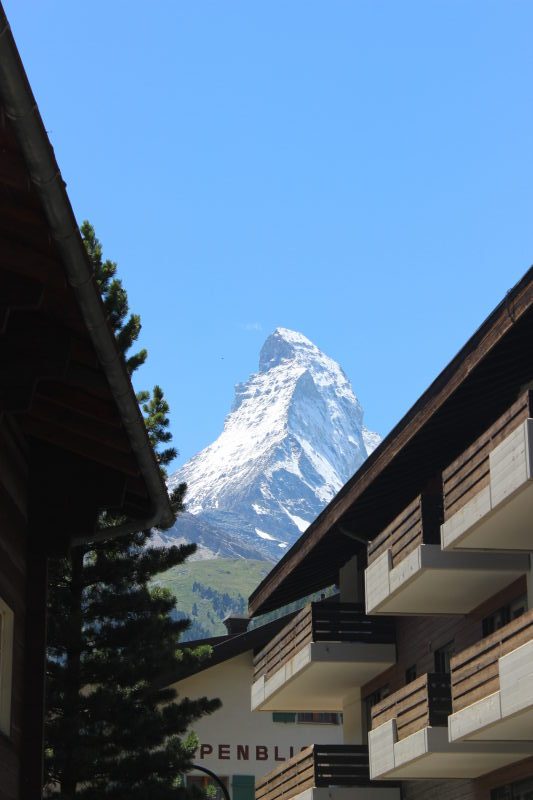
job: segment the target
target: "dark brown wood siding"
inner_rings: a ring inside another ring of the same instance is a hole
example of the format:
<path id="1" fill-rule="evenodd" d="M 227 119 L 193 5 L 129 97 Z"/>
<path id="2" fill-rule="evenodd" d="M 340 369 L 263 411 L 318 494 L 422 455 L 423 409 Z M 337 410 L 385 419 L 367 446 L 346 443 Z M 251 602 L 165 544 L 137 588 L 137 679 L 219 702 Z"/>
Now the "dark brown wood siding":
<path id="1" fill-rule="evenodd" d="M 397 645 L 398 659 L 396 665 L 382 674 L 362 688 L 362 698 L 387 685 L 389 692 L 394 692 L 405 685 L 405 670 L 416 663 L 417 675 L 434 670 L 434 651 L 453 639 L 456 653 L 482 640 L 482 618 L 514 599 L 523 595 L 526 590 L 526 580 L 524 576 L 491 598 L 469 615 L 462 617 L 405 617 L 397 619 Z M 533 757 L 501 769 L 475 780 L 402 781 L 402 800 L 490 800 L 491 790 L 512 782 L 533 776 Z"/>
<path id="2" fill-rule="evenodd" d="M 529 778 L 533 777 L 533 756 L 524 760 L 492 772 L 478 779 L 474 783 L 474 795 L 473 800 L 490 800 L 492 790 L 515 782 L 519 782 Z"/>
<path id="3" fill-rule="evenodd" d="M 22 726 L 24 657 L 26 577 L 26 541 L 28 500 L 27 496 L 28 482 L 27 461 L 22 444 L 13 425 L 4 415 L 0 420 L 0 595 L 6 604 L 13 610 L 14 617 L 13 675 L 11 713 L 11 736 L 0 734 L 0 800 L 11 800 L 19 797 L 19 770 L 22 742 L 21 730 Z"/>
<path id="4" fill-rule="evenodd" d="M 367 684 L 362 689 L 362 698 L 366 697 L 382 687 L 388 686 L 389 692 L 394 692 L 405 686 L 405 674 L 407 669 L 416 664 L 417 675 L 434 672 L 434 651 L 453 640 L 455 653 L 459 653 L 482 639 L 482 619 L 500 607 L 524 594 L 526 590 L 526 578 L 523 576 L 495 595 L 468 615 L 462 616 L 450 616 L 398 617 L 396 623 L 397 663 L 391 668 Z"/>
<path id="5" fill-rule="evenodd" d="M 506 785 L 533 777 L 533 758 L 529 758 L 514 764 L 497 770 L 475 780 L 462 780 L 458 779 L 447 781 L 434 781 L 422 780 L 402 782 L 402 800 L 491 800 L 491 791 Z"/>

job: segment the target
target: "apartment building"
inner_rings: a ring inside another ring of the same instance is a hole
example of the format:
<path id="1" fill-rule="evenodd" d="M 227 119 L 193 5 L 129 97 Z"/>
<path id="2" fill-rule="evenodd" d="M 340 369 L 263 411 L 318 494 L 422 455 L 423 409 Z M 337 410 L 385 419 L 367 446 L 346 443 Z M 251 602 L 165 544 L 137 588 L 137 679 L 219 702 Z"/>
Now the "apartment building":
<path id="1" fill-rule="evenodd" d="M 364 464 L 250 597 L 250 614 L 263 613 L 331 584 L 339 587 L 338 603 L 309 605 L 255 656 L 251 707 L 259 713 L 305 708 L 343 713 L 343 746 L 329 752 L 318 743 L 263 777 L 256 790 L 257 800 L 287 800 L 302 795 L 301 800 L 390 799 L 517 800 L 533 797 L 533 583 L 530 554 L 533 549 L 533 271 L 529 270 Z"/>

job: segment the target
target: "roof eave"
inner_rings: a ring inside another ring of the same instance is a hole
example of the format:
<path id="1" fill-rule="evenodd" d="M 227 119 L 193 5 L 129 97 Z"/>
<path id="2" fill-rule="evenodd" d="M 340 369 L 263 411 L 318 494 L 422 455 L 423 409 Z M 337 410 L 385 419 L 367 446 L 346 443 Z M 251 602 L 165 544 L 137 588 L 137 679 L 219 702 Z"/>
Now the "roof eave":
<path id="1" fill-rule="evenodd" d="M 62 259 L 68 281 L 74 292 L 90 337 L 110 387 L 151 501 L 152 511 L 148 517 L 122 526 L 105 529 L 103 538 L 122 535 L 133 530 L 147 529 L 154 526 L 166 527 L 172 524 L 174 517 L 168 497 L 168 493 L 147 434 L 143 418 L 128 374 L 111 329 L 105 317 L 104 309 L 63 180 L 4 11 L 0 3 L 0 96 L 7 115 L 14 129 L 32 181 L 39 196 L 54 240 Z"/>
<path id="2" fill-rule="evenodd" d="M 397 453 L 404 448 L 505 334 L 533 304 L 533 267 L 531 267 L 492 312 L 473 335 L 363 464 L 298 540 L 262 581 L 249 598 L 249 616 L 253 617 L 263 611 L 265 605 L 280 588 L 285 580 L 328 535 L 370 484 L 387 466 Z"/>

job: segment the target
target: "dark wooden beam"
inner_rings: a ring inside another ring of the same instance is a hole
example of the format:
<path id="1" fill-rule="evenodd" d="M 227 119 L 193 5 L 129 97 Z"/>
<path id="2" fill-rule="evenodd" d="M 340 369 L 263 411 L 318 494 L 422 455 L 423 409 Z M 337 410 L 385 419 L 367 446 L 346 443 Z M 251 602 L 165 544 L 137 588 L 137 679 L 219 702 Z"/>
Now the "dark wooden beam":
<path id="1" fill-rule="evenodd" d="M 143 502 L 143 498 L 133 494 L 126 492 L 124 499 L 124 506 L 127 510 L 128 515 L 134 518 L 141 518 L 146 516 L 147 510 L 149 510 L 149 505 L 147 502 Z"/>
<path id="2" fill-rule="evenodd" d="M 67 285 L 67 280 L 59 259 L 53 256 L 50 245 L 48 245 L 45 252 L 40 251 L 32 246 L 26 241 L 20 241 L 8 235 L 1 235 L 0 240 L 0 262 L 2 270 L 14 273 L 59 290 L 64 289 Z"/>
<path id="3" fill-rule="evenodd" d="M 43 212 L 39 205 L 29 202 L 29 197 L 21 198 L 11 191 L 7 197 L 0 184 L 0 229 L 8 235 L 13 232 L 22 239 L 27 241 L 49 245 L 51 238 Z"/>
<path id="4" fill-rule="evenodd" d="M 62 327 L 51 325 L 33 312 L 10 312 L 4 332 L 0 339 L 0 394 L 3 399 L 4 407 L 9 406 L 9 395 L 15 388 L 18 392 L 22 388 L 31 394 L 31 390 L 38 378 L 47 377 L 60 377 L 65 375 L 70 356 L 71 342 Z"/>
<path id="5" fill-rule="evenodd" d="M 38 540 L 42 531 L 36 510 L 34 510 L 33 529 L 30 537 L 27 560 L 26 627 L 24 641 L 24 693 L 22 727 L 22 743 L 20 774 L 21 778 L 20 796 L 22 800 L 33 800 L 42 796 L 44 750 L 43 745 L 45 675 L 47 583 L 47 557 Z"/>
<path id="6" fill-rule="evenodd" d="M 35 487 L 30 481 L 31 491 L 30 502 L 39 506 L 39 540 L 43 549 L 47 556 L 66 554 L 73 535 L 90 533 L 96 528 L 99 502 L 98 491 L 105 497 L 106 491 L 102 484 L 110 476 L 107 470 L 98 478 L 98 466 L 77 458 L 63 448 L 48 445 L 41 440 L 30 440 L 31 459 L 30 464 L 32 481 L 34 474 L 38 476 L 39 486 Z M 121 490 L 115 476 L 113 485 L 107 496 L 111 497 L 111 491 Z"/>
<path id="7" fill-rule="evenodd" d="M 127 491 L 136 496 L 148 499 L 148 494 L 145 483 L 141 478 L 128 477 L 127 484 Z"/>
<path id="8" fill-rule="evenodd" d="M 43 285 L 28 277 L 4 270 L 0 270 L 0 306 L 5 307 L 19 309 L 34 309 L 38 308 L 43 298 L 44 293 L 44 289 Z"/>
<path id="9" fill-rule="evenodd" d="M 73 464 L 73 473 L 79 476 L 78 482 L 83 485 L 84 489 L 94 500 L 100 511 L 111 510 L 120 510 L 124 508 L 125 502 L 127 478 L 121 473 L 91 462 L 80 463 L 78 459 L 78 465 Z"/>
<path id="10" fill-rule="evenodd" d="M 33 401 L 30 414 L 33 419 L 38 420 L 45 424 L 49 423 L 58 429 L 62 429 L 66 434 L 72 434 L 79 438 L 88 438 L 105 448 L 124 453 L 131 453 L 131 447 L 128 439 L 122 427 L 116 425 L 110 425 L 103 419 L 97 419 L 94 414 L 90 417 L 79 414 L 76 406 L 69 406 L 65 404 L 58 404 L 53 400 L 43 396 L 36 392 Z"/>
<path id="11" fill-rule="evenodd" d="M 70 386 L 74 392 L 82 389 L 114 407 L 107 380 L 101 369 L 92 344 L 78 336 L 65 326 L 64 321 L 51 319 L 42 306 L 35 310 L 10 308 L 0 340 L 0 401 L 5 409 L 15 413 L 21 413 L 29 410 L 39 381 L 53 380 L 61 381 Z M 106 415 L 111 423 L 111 415 L 108 411 Z M 89 406 L 90 397 L 84 406 Z M 81 399 L 78 392 L 77 400 Z"/>
<path id="12" fill-rule="evenodd" d="M 97 369 L 88 367 L 73 360 L 68 366 L 65 376 L 65 381 L 68 385 L 85 389 L 89 392 L 103 398 L 108 398 L 110 395 L 110 389 L 106 378 L 102 371 Z"/>
<path id="13" fill-rule="evenodd" d="M 122 452 L 106 447 L 88 436 L 72 432 L 59 424 L 41 420 L 25 414 L 20 420 L 21 427 L 26 434 L 41 442 L 46 442 L 64 450 L 68 453 L 72 453 L 132 476 L 136 476 L 140 474 L 135 462 L 130 453 Z"/>
<path id="14" fill-rule="evenodd" d="M 37 391 L 37 395 L 54 403 L 58 406 L 70 409 L 75 409 L 78 414 L 102 422 L 107 425 L 119 428 L 123 425 L 115 405 L 110 397 L 104 399 L 78 387 L 59 381 L 40 381 Z"/>
<path id="15" fill-rule="evenodd" d="M 35 191 L 22 156 L 18 153 L 4 147 L 0 149 L 0 186 L 5 186 L 15 190 L 23 194 L 28 194 Z"/>

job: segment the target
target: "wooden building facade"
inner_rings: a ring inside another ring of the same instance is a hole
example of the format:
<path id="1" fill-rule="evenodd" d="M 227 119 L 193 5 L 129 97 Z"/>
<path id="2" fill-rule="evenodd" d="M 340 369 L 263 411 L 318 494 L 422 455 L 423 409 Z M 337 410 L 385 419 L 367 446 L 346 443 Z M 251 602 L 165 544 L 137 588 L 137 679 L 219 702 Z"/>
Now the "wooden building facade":
<path id="1" fill-rule="evenodd" d="M 171 522 L 172 515 L 167 496 L 126 369 L 116 346 L 52 149 L 4 13 L 0 5 L 0 799 L 41 798 L 43 744 L 42 740 L 46 627 L 47 562 L 50 556 L 65 553 L 71 543 L 103 538 Z M 104 532 L 97 530 L 98 514 L 104 509 L 116 510 L 131 522 Z"/>

